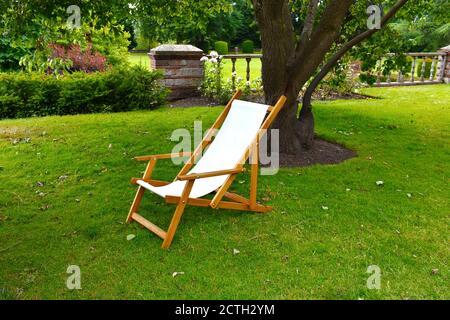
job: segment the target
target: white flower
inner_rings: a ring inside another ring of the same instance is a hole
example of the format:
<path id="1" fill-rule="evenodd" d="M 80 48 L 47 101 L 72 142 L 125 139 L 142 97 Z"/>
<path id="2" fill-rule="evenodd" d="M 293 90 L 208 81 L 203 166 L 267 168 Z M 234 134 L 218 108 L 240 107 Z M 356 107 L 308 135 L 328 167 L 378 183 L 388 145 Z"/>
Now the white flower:
<path id="1" fill-rule="evenodd" d="M 235 70 L 233 73 L 232 71 L 232 77 L 236 77 L 237 74 Z"/>
<path id="2" fill-rule="evenodd" d="M 200 60 L 202 62 L 208 61 L 209 60 L 207 56 L 203 56 Z"/>
<path id="3" fill-rule="evenodd" d="M 217 58 L 211 58 L 210 62 L 211 60 L 211 63 L 215 63 L 214 64 L 218 62 Z"/>
<path id="4" fill-rule="evenodd" d="M 217 59 L 219 56 L 217 52 L 215 51 L 211 51 L 210 54 L 211 58 L 213 58 Z"/>
<path id="5" fill-rule="evenodd" d="M 246 84 L 248 86 L 250 86 L 250 81 L 247 81 Z"/>

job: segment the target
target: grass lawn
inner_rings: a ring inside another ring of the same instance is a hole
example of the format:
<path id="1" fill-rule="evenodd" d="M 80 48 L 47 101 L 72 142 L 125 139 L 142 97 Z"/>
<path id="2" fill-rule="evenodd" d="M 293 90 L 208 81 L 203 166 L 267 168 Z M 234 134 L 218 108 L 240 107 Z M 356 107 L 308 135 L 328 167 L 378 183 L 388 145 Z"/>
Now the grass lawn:
<path id="1" fill-rule="evenodd" d="M 256 79 L 261 77 L 261 59 L 252 59 L 250 65 L 250 81 L 256 80 Z M 241 77 L 246 82 L 246 75 L 247 63 L 245 59 L 237 59 L 236 64 L 236 74 L 238 78 Z M 232 78 L 232 63 L 230 59 L 225 59 L 222 61 L 223 65 L 223 77 L 227 80 Z"/>
<path id="2" fill-rule="evenodd" d="M 143 67 L 150 68 L 150 59 L 148 55 L 148 53 L 129 53 L 129 62 L 133 65 L 142 65 Z"/>
<path id="3" fill-rule="evenodd" d="M 233 211 L 187 208 L 170 251 L 161 250 L 159 238 L 135 224 L 124 225 L 125 219 L 136 188 L 129 184 L 130 177 L 141 175 L 145 165 L 131 160 L 136 155 L 170 152 L 174 143 L 168 139 L 174 129 L 184 127 L 192 130 L 194 120 L 203 120 L 205 129 L 216 117 L 222 108 L 186 108 L 121 113 L 5 120 L 0 122 L 0 298 L 89 299 L 103 298 L 266 299 L 449 299 L 448 238 L 450 159 L 450 86 L 434 86 L 370 89 L 364 91 L 382 99 L 323 102 L 315 104 L 318 133 L 321 137 L 341 143 L 357 151 L 358 157 L 338 165 L 279 170 L 278 176 L 261 176 L 259 199 L 274 206 L 274 211 L 264 215 Z M 165 205 L 157 196 L 149 194 L 144 200 L 140 213 L 161 226 L 168 225 L 174 207 Z M 68 265 L 80 265 L 82 290 L 69 291 L 66 287 Z M 382 268 L 381 290 L 367 290 L 367 267 L 374 264 Z M 159 161 L 155 173 L 155 179 L 171 179 L 178 169 L 168 161 Z M 234 185 L 234 190 L 244 193 L 250 181 L 247 175 Z M 128 234 L 136 234 L 134 241 L 125 240 Z M 384 181 L 384 187 L 375 185 L 378 180 Z M 185 272 L 173 278 L 173 272 Z"/>

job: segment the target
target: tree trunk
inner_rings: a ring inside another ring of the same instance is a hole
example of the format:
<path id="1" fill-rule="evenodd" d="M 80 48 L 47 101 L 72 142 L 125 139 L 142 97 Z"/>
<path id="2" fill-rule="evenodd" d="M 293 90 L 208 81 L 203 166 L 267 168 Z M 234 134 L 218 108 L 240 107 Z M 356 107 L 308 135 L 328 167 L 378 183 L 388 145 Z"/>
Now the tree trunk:
<path id="1" fill-rule="evenodd" d="M 323 60 L 337 36 L 345 15 L 353 0 L 333 0 L 327 7 L 318 26 L 308 39 L 301 40 L 302 46 L 296 49 L 297 43 L 292 22 L 291 11 L 288 0 L 253 0 L 255 13 L 261 33 L 263 55 L 262 74 L 266 103 L 273 105 L 283 93 L 289 99 L 272 126 L 272 129 L 279 129 L 280 143 L 279 148 L 280 152 L 290 154 L 297 154 L 303 149 L 312 148 L 314 136 L 314 119 L 310 105 L 302 109 L 301 118 L 297 120 L 298 104 L 297 100 L 298 92 Z"/>
<path id="2" fill-rule="evenodd" d="M 305 149 L 308 150 L 312 148 L 314 143 L 314 136 L 315 122 L 313 113 L 312 109 L 311 96 L 305 95 L 302 101 L 302 109 L 301 109 L 298 121 L 299 125 L 299 134 L 301 146 Z"/>
<path id="3" fill-rule="evenodd" d="M 296 115 L 298 109 L 298 105 L 297 96 L 287 94 L 288 99 L 284 107 L 277 117 L 273 123 L 271 127 L 272 130 L 279 130 L 279 149 L 280 153 L 289 154 L 297 154 L 301 149 L 301 140 L 299 135 L 300 131 L 300 124 L 297 120 Z"/>
<path id="4" fill-rule="evenodd" d="M 279 149 L 281 153 L 288 154 L 297 154 L 302 151 L 312 149 L 314 142 L 314 116 L 312 110 L 311 104 L 307 105 L 303 104 L 299 118 L 296 117 L 296 113 L 298 109 L 298 102 L 296 96 L 290 96 L 286 104 L 284 111 L 280 113 L 276 120 L 274 122 L 271 129 L 279 129 Z"/>
<path id="5" fill-rule="evenodd" d="M 288 63 L 291 56 L 295 49 L 296 40 L 292 23 L 290 9 L 286 0 L 273 0 L 271 1 L 254 1 L 254 7 L 257 20 L 260 27 L 263 53 L 262 74 L 264 86 L 265 101 L 267 104 L 274 105 L 281 95 L 285 94 L 288 99 L 285 105 L 272 125 L 270 129 L 275 129 L 279 130 L 279 147 L 280 152 L 294 154 L 299 150 L 300 145 L 298 142 L 298 123 L 296 120 L 296 116 L 298 108 L 297 95 L 298 91 L 292 90 L 286 90 L 290 81 L 287 69 Z"/>

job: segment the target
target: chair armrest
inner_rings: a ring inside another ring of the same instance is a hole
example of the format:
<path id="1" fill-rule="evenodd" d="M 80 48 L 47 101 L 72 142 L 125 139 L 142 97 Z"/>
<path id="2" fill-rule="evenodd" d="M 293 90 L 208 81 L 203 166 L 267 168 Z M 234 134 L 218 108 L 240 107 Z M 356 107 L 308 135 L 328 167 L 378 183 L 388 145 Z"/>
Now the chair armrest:
<path id="1" fill-rule="evenodd" d="M 140 156 L 133 158 L 134 160 L 139 161 L 145 161 L 163 159 L 169 159 L 182 157 L 186 157 L 191 155 L 193 153 L 189 152 L 183 152 L 179 153 L 167 154 L 149 155 L 145 156 Z"/>
<path id="2" fill-rule="evenodd" d="M 241 173 L 245 171 L 245 168 L 237 168 L 233 169 L 223 170 L 209 172 L 199 173 L 194 173 L 186 175 L 181 175 L 177 176 L 177 180 L 183 181 L 190 180 L 200 179 L 205 178 L 219 176 L 233 174 Z"/>

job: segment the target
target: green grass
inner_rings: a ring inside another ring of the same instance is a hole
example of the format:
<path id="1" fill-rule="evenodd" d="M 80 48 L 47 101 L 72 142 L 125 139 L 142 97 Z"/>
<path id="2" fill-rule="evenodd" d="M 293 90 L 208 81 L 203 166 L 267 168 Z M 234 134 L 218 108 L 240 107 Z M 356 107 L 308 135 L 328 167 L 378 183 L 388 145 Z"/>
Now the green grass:
<path id="1" fill-rule="evenodd" d="M 250 63 L 250 81 L 256 80 L 256 79 L 261 77 L 261 59 L 252 59 Z M 236 64 L 236 76 L 241 78 L 246 82 L 247 68 L 247 63 L 245 59 L 237 59 Z M 223 78 L 227 80 L 232 78 L 232 62 L 228 59 L 224 59 L 222 63 L 223 63 Z"/>
<path id="2" fill-rule="evenodd" d="M 383 99 L 324 102 L 314 104 L 319 136 L 344 144 L 357 151 L 359 156 L 342 164 L 282 170 L 275 176 L 261 176 L 259 199 L 274 206 L 274 211 L 265 215 L 188 207 L 170 250 L 160 250 L 161 240 L 135 224 L 123 224 L 136 188 L 129 184 L 130 177 L 141 175 L 145 165 L 131 160 L 134 155 L 170 152 L 174 143 L 169 140 L 172 130 L 182 127 L 192 130 L 194 120 L 203 120 L 205 129 L 216 117 L 222 108 L 161 109 L 154 111 L 39 118 L 0 121 L 0 298 L 89 299 L 105 298 L 202 299 L 221 298 L 236 299 L 448 299 L 449 263 L 448 239 L 450 138 L 450 86 L 433 86 L 375 89 L 364 91 Z M 145 199 L 140 213 L 161 226 L 167 226 L 174 208 L 150 193 Z M 66 270 L 69 265 L 80 265 L 82 290 L 69 291 L 66 287 Z M 378 265 L 382 271 L 381 290 L 366 289 L 368 265 Z M 171 179 L 178 169 L 168 161 L 159 161 L 154 178 Z M 232 187 L 243 194 L 248 188 L 249 177 L 245 176 Z M 136 234 L 135 240 L 126 241 L 127 234 Z M 384 181 L 384 187 L 375 186 L 378 180 Z M 173 278 L 172 272 L 185 272 Z M 241 254 L 233 255 L 234 247 Z"/>
<path id="3" fill-rule="evenodd" d="M 140 65 L 147 68 L 150 68 L 150 59 L 147 53 L 129 53 L 129 62 L 133 65 Z"/>

